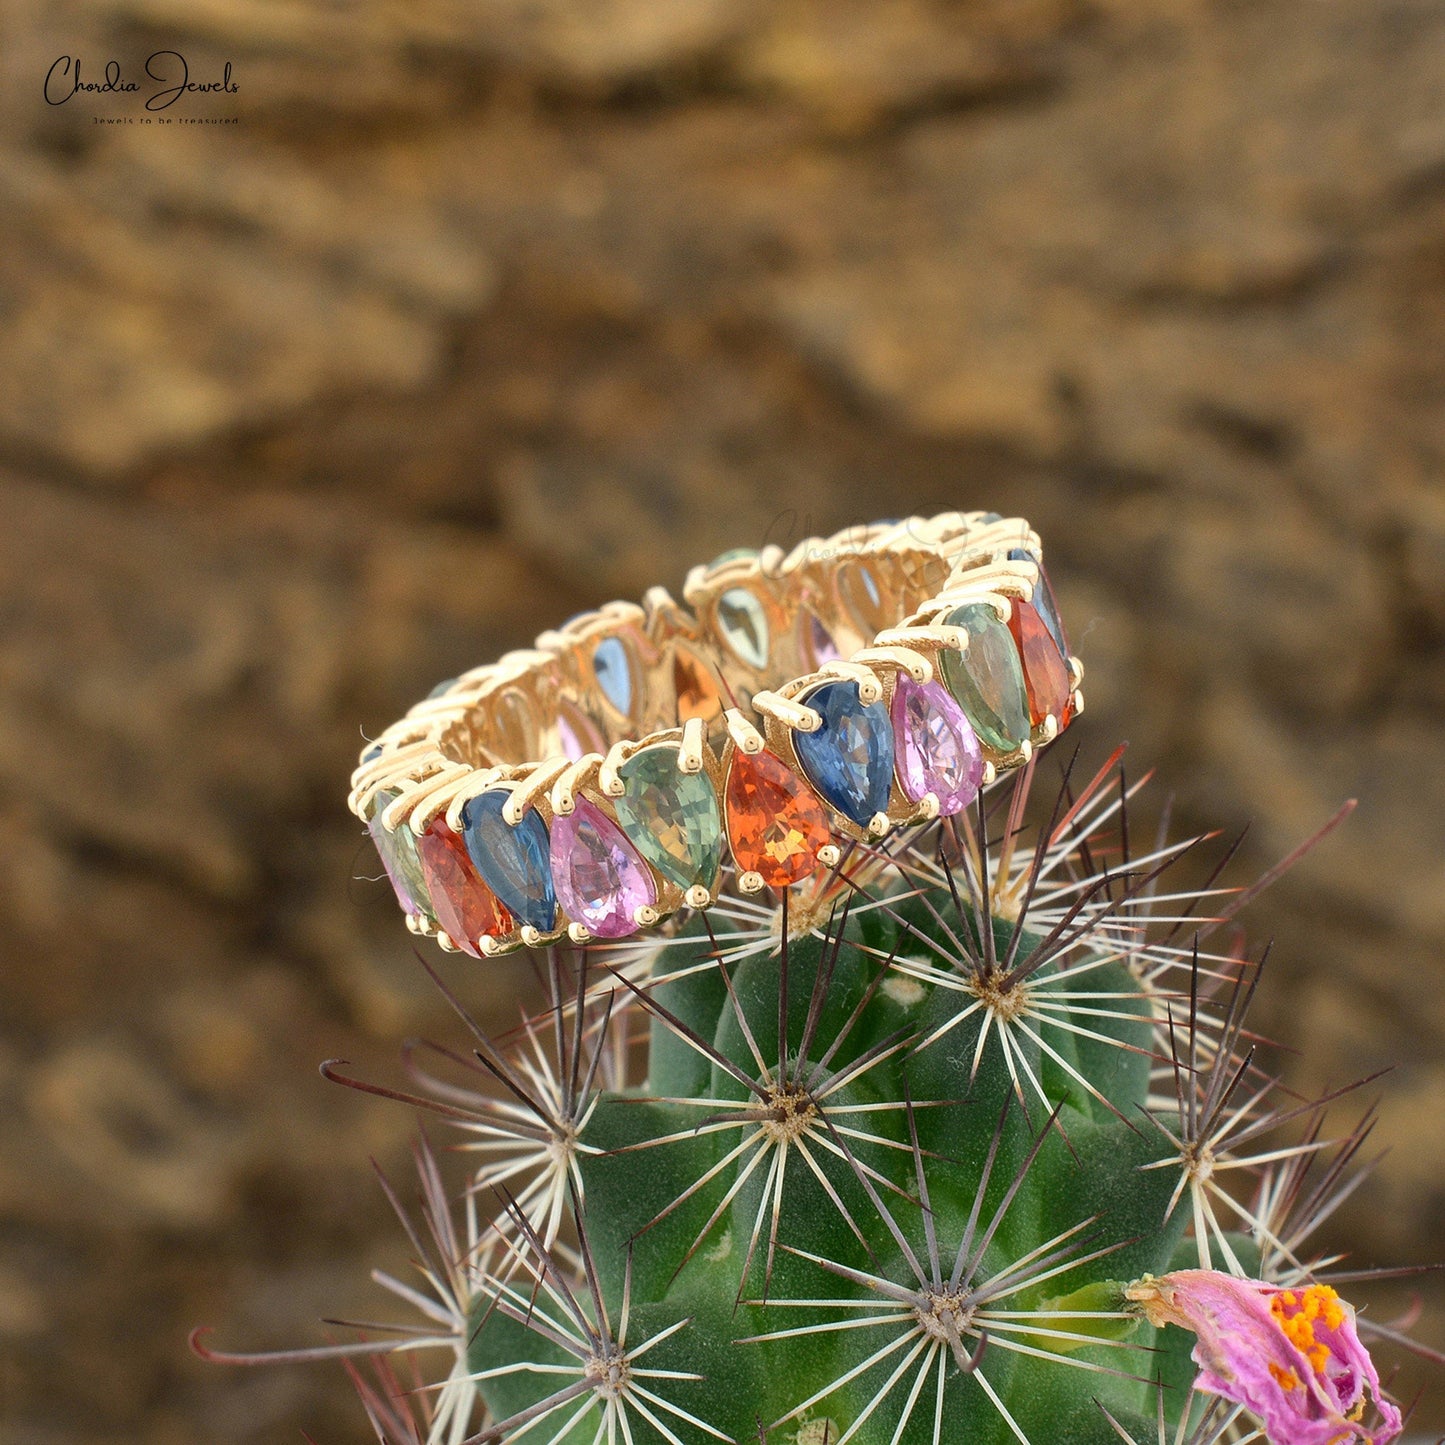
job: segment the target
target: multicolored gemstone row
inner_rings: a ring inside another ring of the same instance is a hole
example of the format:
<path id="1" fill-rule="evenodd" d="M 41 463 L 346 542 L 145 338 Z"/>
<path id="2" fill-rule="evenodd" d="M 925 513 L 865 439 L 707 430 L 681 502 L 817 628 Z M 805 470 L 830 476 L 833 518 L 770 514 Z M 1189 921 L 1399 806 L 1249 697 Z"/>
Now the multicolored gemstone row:
<path id="1" fill-rule="evenodd" d="M 1073 686 L 1067 641 L 1043 567 L 1030 600 L 1014 598 L 1007 624 L 987 602 L 964 604 L 941 619 L 970 633 L 967 651 L 942 650 L 936 680 L 918 682 L 900 670 L 889 701 L 863 701 L 857 681 L 822 680 L 797 699 L 822 717 L 820 728 L 791 733 L 797 772 L 768 747 L 754 753 L 732 746 L 720 799 L 707 772 L 683 772 L 676 743 L 654 743 L 629 756 L 617 770 L 623 791 L 609 802 L 613 816 L 585 795 L 549 822 L 533 807 L 514 825 L 503 814 L 510 791 L 499 785 L 468 799 L 459 811 L 460 834 L 438 815 L 419 837 L 407 823 L 388 831 L 380 816 L 399 795 L 390 789 L 376 793 L 368 810 L 368 827 L 403 909 L 448 935 L 457 947 L 477 957 L 524 927 L 546 936 L 572 922 L 602 940 L 624 937 L 643 925 L 665 889 L 716 891 L 725 841 L 740 874 L 754 874 L 766 888 L 787 887 L 820 870 L 820 850 L 834 842 L 830 811 L 864 830 L 897 793 L 912 806 L 932 795 L 942 816 L 956 815 L 974 801 L 986 775 L 985 751 L 1015 755 L 1047 716 L 1063 728 L 1072 716 Z M 626 650 L 609 638 L 594 653 L 598 685 L 618 712 L 626 712 L 633 688 Z M 766 626 L 740 587 L 727 599 L 748 651 L 766 653 Z M 1017 550 L 1011 558 L 1037 563 L 1033 554 Z"/>

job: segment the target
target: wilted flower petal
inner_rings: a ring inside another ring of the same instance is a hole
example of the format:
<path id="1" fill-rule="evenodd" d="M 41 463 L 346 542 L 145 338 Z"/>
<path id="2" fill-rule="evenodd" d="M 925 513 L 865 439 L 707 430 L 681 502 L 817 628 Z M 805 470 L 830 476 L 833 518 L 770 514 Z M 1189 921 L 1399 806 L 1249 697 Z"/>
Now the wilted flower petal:
<path id="1" fill-rule="evenodd" d="M 1348 1445 L 1349 1441 L 1385 1445 L 1403 1430 L 1399 1409 L 1382 1397 L 1376 1369 L 1357 1335 L 1353 1308 L 1325 1284 L 1292 1289 L 1209 1270 L 1180 1270 L 1158 1278 L 1146 1276 L 1126 1292 L 1155 1327 L 1173 1323 L 1197 1335 L 1193 1358 L 1201 1368 L 1196 1387 L 1244 1405 L 1260 1419 L 1273 1445 Z M 1363 1422 L 1371 1398 L 1383 1422 L 1372 1429 Z"/>

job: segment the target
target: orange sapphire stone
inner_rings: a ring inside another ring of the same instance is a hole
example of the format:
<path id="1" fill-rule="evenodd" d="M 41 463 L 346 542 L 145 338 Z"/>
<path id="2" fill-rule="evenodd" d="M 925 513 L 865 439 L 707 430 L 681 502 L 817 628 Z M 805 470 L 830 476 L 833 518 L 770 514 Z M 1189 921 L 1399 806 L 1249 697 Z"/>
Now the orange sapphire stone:
<path id="1" fill-rule="evenodd" d="M 1039 611 L 1031 602 L 1013 598 L 1009 625 L 1023 663 L 1031 723 L 1037 727 L 1048 714 L 1054 716 L 1061 730 L 1072 718 L 1072 692 L 1068 665 Z"/>
<path id="2" fill-rule="evenodd" d="M 739 871 L 758 873 L 767 887 L 784 887 L 808 877 L 818 868 L 817 852 L 831 841 L 824 808 L 809 788 L 768 749 L 752 755 L 735 748 L 727 780 L 725 805 L 728 839 Z"/>
<path id="3" fill-rule="evenodd" d="M 708 672 L 698 660 L 679 650 L 674 658 L 674 688 L 677 700 L 679 722 L 685 722 L 695 717 L 708 723 L 722 712 L 723 706 L 717 686 Z"/>
<path id="4" fill-rule="evenodd" d="M 512 916 L 474 870 L 462 839 L 438 816 L 418 840 L 418 851 L 429 890 L 437 923 L 461 949 L 475 957 L 481 957 L 477 940 L 483 936 L 502 937 L 511 933 L 514 926 Z"/>

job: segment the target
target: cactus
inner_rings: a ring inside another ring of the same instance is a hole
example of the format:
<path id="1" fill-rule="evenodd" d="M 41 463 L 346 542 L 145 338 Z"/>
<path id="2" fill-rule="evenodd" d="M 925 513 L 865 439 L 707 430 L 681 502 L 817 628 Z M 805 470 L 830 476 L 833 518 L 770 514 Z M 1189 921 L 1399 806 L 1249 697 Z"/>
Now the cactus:
<path id="1" fill-rule="evenodd" d="M 1244 1441 L 1264 1438 L 1242 1405 L 1192 1389 L 1191 1335 L 1140 1307 L 1140 1280 L 1205 1269 L 1300 1289 L 1328 1285 L 1329 1266 L 1310 1254 L 1309 1233 L 1350 1189 L 1368 1122 L 1337 1139 L 1323 1132 L 1328 1105 L 1283 1093 L 1257 1060 L 1244 1018 L 1265 960 L 1245 958 L 1227 925 L 1252 894 L 1218 884 L 1225 857 L 1197 888 L 1174 881 L 1209 840 L 1139 842 L 1121 750 L 1084 784 L 1071 764 L 1050 799 L 1039 799 L 1040 757 L 981 796 L 974 810 L 883 841 L 853 844 L 832 868 L 790 892 L 721 902 L 664 937 L 545 955 L 545 1006 L 508 1039 L 488 1038 L 444 979 L 425 963 L 467 1027 L 466 1047 L 411 1054 L 409 1089 L 362 1085 L 438 1113 L 468 1169 L 450 1199 L 430 1143 L 419 1144 L 420 1222 L 391 1193 L 417 1253 L 421 1283 L 381 1279 L 421 1320 L 285 1358 L 346 1356 L 380 1440 L 448 1445 L 487 1441 L 875 1445 Z M 1378 1400 L 1387 1427 L 1327 1437 L 1387 1440 L 1394 1406 Z"/>

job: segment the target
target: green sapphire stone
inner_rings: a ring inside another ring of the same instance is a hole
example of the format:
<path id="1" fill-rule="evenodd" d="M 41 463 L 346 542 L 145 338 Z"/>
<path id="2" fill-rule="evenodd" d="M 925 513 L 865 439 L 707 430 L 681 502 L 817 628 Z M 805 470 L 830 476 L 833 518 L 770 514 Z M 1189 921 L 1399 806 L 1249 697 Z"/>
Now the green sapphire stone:
<path id="1" fill-rule="evenodd" d="M 997 754 L 1015 753 L 1030 734 L 1030 720 L 1025 680 L 1019 654 L 1008 626 L 987 602 L 961 605 L 946 617 L 946 623 L 966 629 L 970 637 L 967 651 L 961 654 L 950 649 L 941 652 L 943 677 L 947 687 L 963 709 L 982 741 Z"/>
<path id="2" fill-rule="evenodd" d="M 716 569 L 732 562 L 740 560 L 749 560 L 759 556 L 758 549 L 749 547 L 737 547 L 726 550 L 714 558 L 709 565 L 709 570 Z"/>
<path id="3" fill-rule="evenodd" d="M 721 862 L 722 830 L 718 802 L 705 773 L 688 774 L 680 771 L 676 746 L 661 744 L 640 750 L 617 769 L 626 791 L 615 800 L 616 815 L 628 839 L 662 876 L 685 889 L 698 884 L 713 892 Z"/>
<path id="4" fill-rule="evenodd" d="M 717 600 L 716 609 L 717 629 L 731 649 L 746 663 L 756 669 L 764 669 L 767 664 L 770 642 L 767 617 L 761 601 L 745 587 L 734 587 L 725 590 Z"/>
<path id="5" fill-rule="evenodd" d="M 407 822 L 391 833 L 382 826 L 381 815 L 399 795 L 395 789 L 385 789 L 374 795 L 369 808 L 368 827 L 378 852 L 404 910 L 433 918 L 429 891 L 416 837 Z"/>

